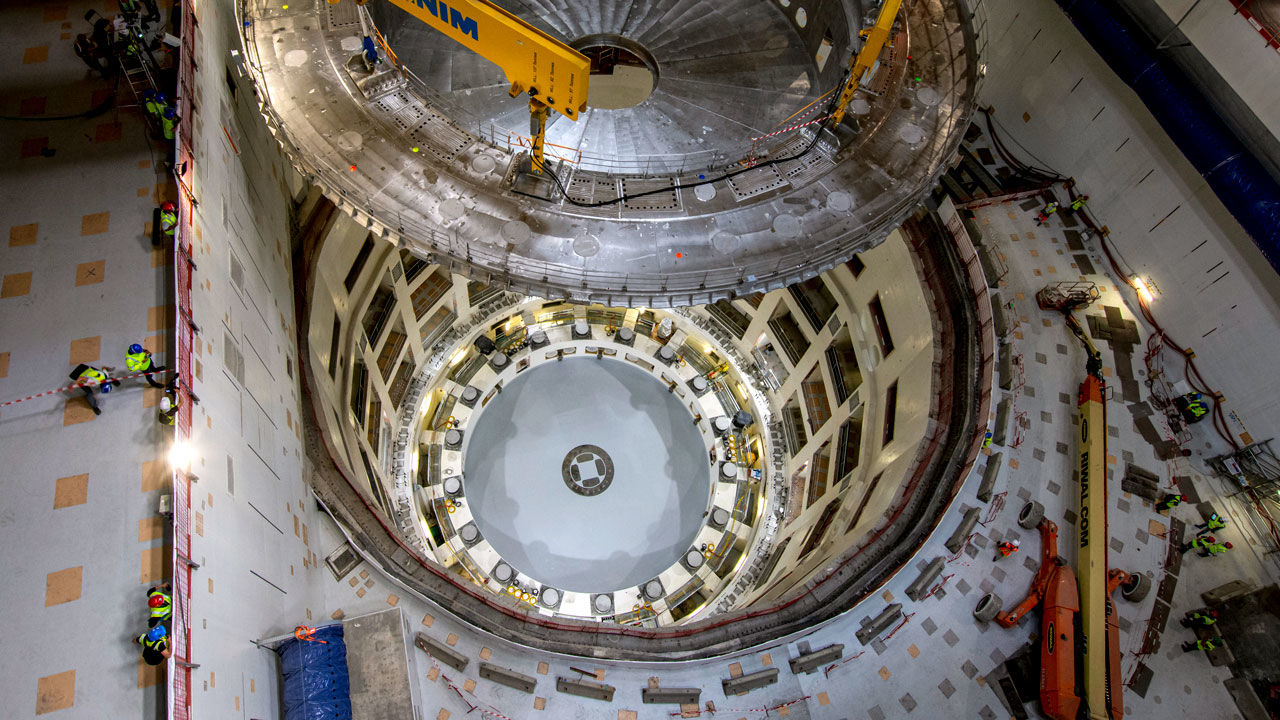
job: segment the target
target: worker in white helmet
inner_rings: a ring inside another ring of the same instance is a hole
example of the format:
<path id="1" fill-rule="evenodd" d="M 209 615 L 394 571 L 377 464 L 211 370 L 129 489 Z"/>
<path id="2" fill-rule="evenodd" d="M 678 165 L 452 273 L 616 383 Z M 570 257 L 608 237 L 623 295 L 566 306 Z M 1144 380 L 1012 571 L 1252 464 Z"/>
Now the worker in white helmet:
<path id="1" fill-rule="evenodd" d="M 1014 540 L 1001 542 L 996 545 L 997 554 L 993 559 L 997 561 L 1018 551 L 1020 544 L 1019 540 L 1015 539 Z"/>
<path id="2" fill-rule="evenodd" d="M 175 394 L 167 394 L 161 399 L 157 416 L 157 420 L 162 424 L 174 426 L 180 403 L 179 395 Z"/>

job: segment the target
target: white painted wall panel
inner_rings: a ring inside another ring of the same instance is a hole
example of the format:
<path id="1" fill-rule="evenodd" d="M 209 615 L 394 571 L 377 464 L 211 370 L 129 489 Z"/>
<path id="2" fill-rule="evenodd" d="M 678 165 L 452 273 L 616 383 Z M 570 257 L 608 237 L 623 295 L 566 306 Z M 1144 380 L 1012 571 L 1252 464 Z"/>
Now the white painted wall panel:
<path id="1" fill-rule="evenodd" d="M 997 39 L 988 57 L 989 77 L 981 101 L 994 106 L 1006 144 L 1025 146 L 1055 170 L 1077 178 L 1094 214 L 1112 230 L 1111 241 L 1137 271 L 1153 278 L 1162 291 L 1153 306 L 1159 320 L 1176 340 L 1195 349 L 1198 364 L 1209 382 L 1227 395 L 1229 407 L 1241 412 L 1255 440 L 1274 436 L 1280 429 L 1280 403 L 1275 402 L 1280 385 L 1264 360 L 1280 353 L 1280 280 L 1203 180 L 1180 153 L 1133 92 L 1112 73 L 1051 0 L 993 0 L 990 7 Z M 1022 52 L 1012 51 L 1033 36 L 1037 39 Z M 1225 271 L 1227 277 L 1211 285 Z"/>

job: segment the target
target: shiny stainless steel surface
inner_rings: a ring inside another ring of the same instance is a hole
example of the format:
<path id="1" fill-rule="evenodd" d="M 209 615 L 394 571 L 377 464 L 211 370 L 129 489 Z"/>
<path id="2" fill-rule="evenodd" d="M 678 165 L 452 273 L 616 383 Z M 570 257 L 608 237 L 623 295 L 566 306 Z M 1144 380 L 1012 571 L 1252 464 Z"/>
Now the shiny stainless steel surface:
<path id="1" fill-rule="evenodd" d="M 794 3 L 663 0 L 645 5 L 586 2 L 560 6 L 528 0 L 506 3 L 511 11 L 568 41 L 592 33 L 616 33 L 645 45 L 661 67 L 655 94 L 633 109 L 590 111 L 578 124 L 561 118 L 551 125 L 552 152 L 566 159 L 555 167 L 570 197 L 547 201 L 516 193 L 550 194 L 515 171 L 525 152 L 523 101 L 508 99 L 499 69 L 424 29 L 390 5 L 373 13 L 402 66 L 386 63 L 371 76 L 356 65 L 362 23 L 352 0 L 333 5 L 317 0 L 282 6 L 251 0 L 245 9 L 245 46 L 269 124 L 297 167 L 372 231 L 420 254 L 458 265 L 485 282 L 536 295 L 652 307 L 705 303 L 729 295 L 772 289 L 809 277 L 880 241 L 918 202 L 950 159 L 968 122 L 977 81 L 977 54 L 966 8 L 957 0 L 920 0 L 903 11 L 896 47 L 882 56 L 881 75 L 854 101 L 855 126 L 813 137 L 814 124 L 787 132 L 786 127 L 821 116 L 824 104 L 811 102 L 838 84 L 849 53 L 846 40 L 865 21 L 857 0 L 811 7 L 800 29 Z M 836 41 L 822 71 L 812 59 L 827 28 Z M 662 193 L 594 207 L 581 206 L 652 190 Z"/>
<path id="2" fill-rule="evenodd" d="M 601 169 L 615 171 L 644 170 L 644 156 L 677 157 L 693 166 L 734 161 L 753 138 L 764 134 L 841 81 L 841 60 L 831 56 L 821 72 L 788 18 L 775 4 L 762 0 L 719 6 L 715 3 L 662 0 L 644 4 L 597 2 L 573 3 L 569 11 L 530 0 L 507 0 L 498 4 L 565 42 L 596 35 L 619 35 L 647 49 L 659 67 L 655 92 L 646 102 L 626 110 L 589 110 L 576 122 L 554 113 L 549 120 L 547 142 L 580 149 L 586 157 L 601 159 Z M 529 135 L 527 97 L 510 98 L 507 83 L 500 68 L 386 2 L 369 6 L 374 19 L 403 64 L 462 113 L 517 135 Z"/>

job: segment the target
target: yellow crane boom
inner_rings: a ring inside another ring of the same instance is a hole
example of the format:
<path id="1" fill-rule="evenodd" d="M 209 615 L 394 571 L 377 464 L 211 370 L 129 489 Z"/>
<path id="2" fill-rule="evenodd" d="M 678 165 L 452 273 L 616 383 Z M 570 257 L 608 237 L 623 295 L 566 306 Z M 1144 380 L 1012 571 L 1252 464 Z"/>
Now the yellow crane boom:
<path id="1" fill-rule="evenodd" d="M 550 109 L 576 121 L 580 112 L 585 111 L 591 65 L 587 57 L 509 12 L 485 0 L 388 0 L 394 5 L 500 67 L 510 85 L 509 93 L 513 97 L 525 92 L 529 95 L 533 156 L 531 169 L 540 175 L 544 166 L 545 125 Z M 369 0 L 356 0 L 357 4 L 366 4 Z"/>
<path id="2" fill-rule="evenodd" d="M 1123 713 L 1122 689 L 1117 681 L 1119 659 L 1114 634 L 1109 632 L 1109 616 L 1115 612 L 1111 605 L 1108 551 L 1107 490 L 1106 465 L 1107 439 L 1106 386 L 1100 353 L 1069 309 L 1063 309 L 1068 327 L 1086 349 L 1086 375 L 1078 391 L 1078 443 L 1079 505 L 1076 522 L 1079 542 L 1077 559 L 1081 630 L 1080 636 L 1086 709 L 1089 720 L 1121 720 Z"/>
<path id="3" fill-rule="evenodd" d="M 884 0 L 876 22 L 873 26 L 860 32 L 860 36 L 865 40 L 860 51 L 851 58 L 849 74 L 831 117 L 833 127 L 843 121 L 848 106 L 857 90 L 866 79 L 875 65 L 887 41 L 901 5 L 901 0 Z"/>

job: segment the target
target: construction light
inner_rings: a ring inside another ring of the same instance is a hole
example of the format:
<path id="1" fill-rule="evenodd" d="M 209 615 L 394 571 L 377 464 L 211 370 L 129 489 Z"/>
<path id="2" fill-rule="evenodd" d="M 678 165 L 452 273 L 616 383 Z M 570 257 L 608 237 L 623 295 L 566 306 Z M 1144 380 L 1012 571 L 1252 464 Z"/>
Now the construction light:
<path id="1" fill-rule="evenodd" d="M 184 472 L 188 470 L 194 457 L 194 449 L 188 441 L 182 440 L 176 440 L 170 448 L 168 457 L 171 468 L 176 471 L 182 471 Z"/>
<path id="2" fill-rule="evenodd" d="M 465 357 L 467 352 L 467 346 L 462 346 L 456 350 L 449 360 L 448 365 L 451 367 L 455 366 L 461 362 Z"/>
<path id="3" fill-rule="evenodd" d="M 1143 278 L 1136 276 L 1132 279 L 1131 284 L 1144 304 L 1148 304 L 1152 302 L 1155 294 L 1150 284 Z"/>

